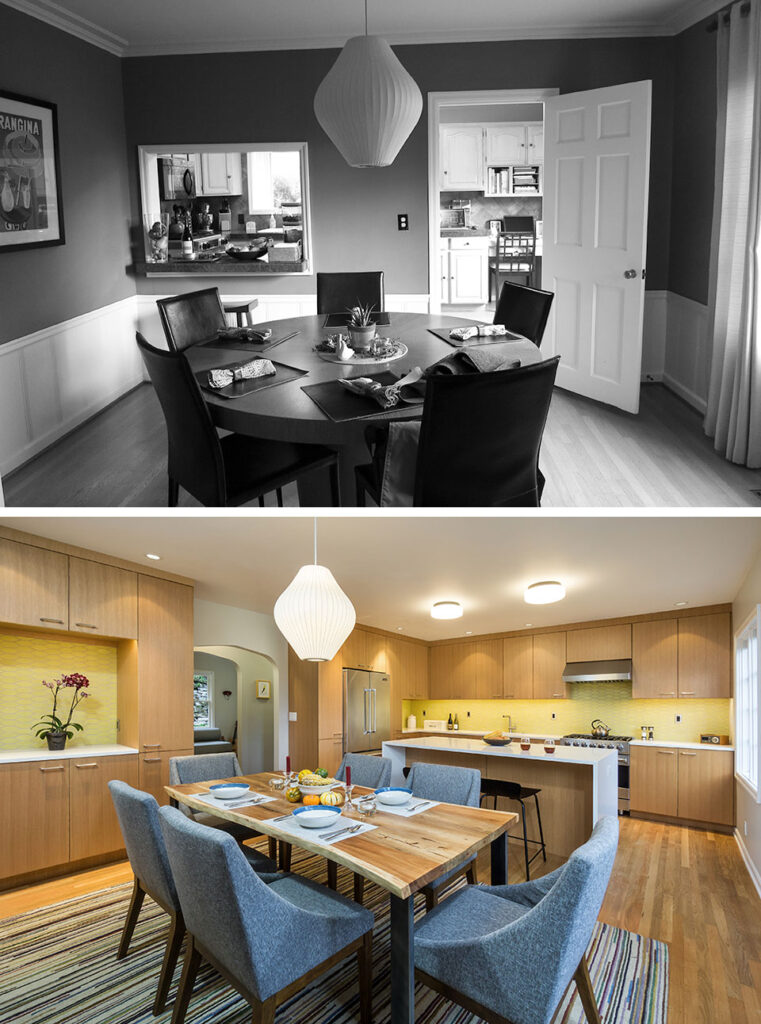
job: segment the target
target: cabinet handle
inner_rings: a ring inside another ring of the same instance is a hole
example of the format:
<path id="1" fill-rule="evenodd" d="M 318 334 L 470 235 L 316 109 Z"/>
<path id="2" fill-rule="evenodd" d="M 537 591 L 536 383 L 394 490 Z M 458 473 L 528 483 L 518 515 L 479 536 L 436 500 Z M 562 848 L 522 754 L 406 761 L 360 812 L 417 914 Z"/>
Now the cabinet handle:
<path id="1" fill-rule="evenodd" d="M 161 744 L 150 744 L 144 743 L 143 745 L 144 749 L 159 749 L 161 748 Z"/>
<path id="2" fill-rule="evenodd" d="M 684 696 L 685 695 L 694 695 L 696 691 L 690 691 L 680 690 L 680 695 Z"/>
<path id="3" fill-rule="evenodd" d="M 146 757 L 143 759 L 145 764 L 146 763 L 161 763 L 161 759 L 160 757 L 156 757 L 150 758 Z"/>
<path id="4" fill-rule="evenodd" d="M 80 628 L 92 629 L 96 629 L 100 628 L 97 625 L 84 623 L 80 622 L 76 622 L 74 625 Z"/>
<path id="5" fill-rule="evenodd" d="M 502 694 L 497 693 L 492 695 L 493 699 L 503 698 Z M 504 700 L 505 699 L 513 699 L 513 695 L 511 694 L 506 694 L 508 695 L 504 695 Z"/>
<path id="6" fill-rule="evenodd" d="M 42 772 L 53 772 L 64 771 L 64 767 L 61 765 L 57 766 L 51 767 L 41 767 L 39 770 Z"/>
<path id="7" fill-rule="evenodd" d="M 560 693 L 553 693 L 552 697 L 560 698 L 564 696 L 564 694 Z"/>
<path id="8" fill-rule="evenodd" d="M 40 617 L 39 621 L 47 623 L 64 624 L 64 621 L 60 619 L 54 618 Z"/>
<path id="9" fill-rule="evenodd" d="M 697 756 L 697 752 L 680 751 L 680 756 Z"/>
<path id="10" fill-rule="evenodd" d="M 340 733 L 336 733 L 332 734 L 333 736 L 333 738 L 343 738 L 343 734 L 341 731 Z"/>
<path id="11" fill-rule="evenodd" d="M 674 756 L 674 751 L 670 750 L 657 750 L 656 752 L 661 755 L 672 756 Z"/>
<path id="12" fill-rule="evenodd" d="M 668 692 L 662 692 L 658 695 L 663 696 L 675 696 L 675 693 L 672 691 Z"/>
<path id="13" fill-rule="evenodd" d="M 100 767 L 97 763 L 93 762 L 92 763 L 76 764 L 75 763 L 75 767 L 79 769 L 87 769 Z"/>

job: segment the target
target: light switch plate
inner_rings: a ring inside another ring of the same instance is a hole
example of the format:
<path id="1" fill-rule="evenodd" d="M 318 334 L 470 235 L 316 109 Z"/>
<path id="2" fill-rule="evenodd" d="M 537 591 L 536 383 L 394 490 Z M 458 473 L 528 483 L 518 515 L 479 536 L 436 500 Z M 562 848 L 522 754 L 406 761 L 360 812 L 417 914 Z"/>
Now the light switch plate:
<path id="1" fill-rule="evenodd" d="M 289 712 L 288 714 L 288 718 L 289 722 L 297 722 L 297 712 Z"/>

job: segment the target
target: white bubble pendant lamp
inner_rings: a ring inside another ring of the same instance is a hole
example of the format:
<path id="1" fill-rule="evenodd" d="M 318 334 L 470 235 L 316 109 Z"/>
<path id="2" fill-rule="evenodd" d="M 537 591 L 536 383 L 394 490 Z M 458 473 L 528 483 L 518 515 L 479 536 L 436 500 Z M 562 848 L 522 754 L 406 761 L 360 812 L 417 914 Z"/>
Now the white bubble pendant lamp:
<path id="1" fill-rule="evenodd" d="M 329 569 L 317 564 L 317 522 L 315 518 L 314 525 L 314 564 L 303 566 L 286 589 L 277 600 L 274 607 L 274 619 L 280 631 L 301 660 L 319 662 L 332 660 L 354 627 L 357 618 L 352 603 L 340 587 Z"/>
<path id="2" fill-rule="evenodd" d="M 349 165 L 355 167 L 384 167 L 392 163 L 420 118 L 423 105 L 420 89 L 398 59 L 385 39 L 367 34 L 367 5 L 365 1 L 365 35 L 349 39 L 315 94 L 314 107 L 318 122 Z"/>

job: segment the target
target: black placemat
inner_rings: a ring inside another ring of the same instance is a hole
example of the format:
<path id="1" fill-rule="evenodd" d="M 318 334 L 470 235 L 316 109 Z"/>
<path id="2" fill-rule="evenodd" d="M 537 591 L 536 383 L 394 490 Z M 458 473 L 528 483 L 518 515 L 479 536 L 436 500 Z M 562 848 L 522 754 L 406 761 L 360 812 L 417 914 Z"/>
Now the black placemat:
<path id="1" fill-rule="evenodd" d="M 327 315 L 323 324 L 323 328 L 346 327 L 352 314 L 348 312 L 332 313 Z M 385 326 L 391 324 L 389 314 L 385 312 L 372 313 L 372 322 L 378 326 Z"/>
<path id="2" fill-rule="evenodd" d="M 309 371 L 272 361 L 277 373 L 266 377 L 252 378 L 234 382 L 223 388 L 214 388 L 209 385 L 208 380 L 209 370 L 199 371 L 195 375 L 201 387 L 209 393 L 225 399 L 236 399 L 270 387 L 286 383 L 307 375 Z M 238 361 L 233 364 L 223 364 L 216 368 L 223 368 L 227 365 L 237 365 Z"/>
<path id="3" fill-rule="evenodd" d="M 298 335 L 300 331 L 291 331 L 279 334 L 273 332 L 270 338 L 263 342 L 252 341 L 222 336 L 217 337 L 202 343 L 197 347 L 206 347 L 249 352 L 250 353 L 263 354 L 280 344 Z"/>
<path id="4" fill-rule="evenodd" d="M 333 422 L 340 422 L 367 417 L 404 408 L 406 406 L 401 403 L 390 410 L 385 410 L 373 399 L 364 395 L 358 395 L 341 386 L 337 380 L 301 387 L 302 389 Z M 378 373 L 362 375 L 385 386 L 395 383 L 400 378 L 390 370 Z M 421 408 L 411 404 L 408 409 Z"/>
<path id="5" fill-rule="evenodd" d="M 448 336 L 453 327 L 442 327 L 440 328 L 428 328 L 428 331 L 442 340 L 454 348 L 460 350 L 479 345 L 484 345 L 502 343 L 512 341 L 521 341 L 526 339 L 519 335 L 508 332 L 503 335 L 491 337 L 475 337 L 464 343 L 456 341 Z"/>

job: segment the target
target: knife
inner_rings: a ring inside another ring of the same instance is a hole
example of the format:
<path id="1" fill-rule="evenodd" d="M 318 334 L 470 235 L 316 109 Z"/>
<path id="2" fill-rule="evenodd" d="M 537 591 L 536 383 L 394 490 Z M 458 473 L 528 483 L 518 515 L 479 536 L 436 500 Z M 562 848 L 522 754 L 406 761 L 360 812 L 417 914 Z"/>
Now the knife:
<path id="1" fill-rule="evenodd" d="M 409 809 L 410 811 L 417 810 L 418 808 L 430 805 L 433 802 L 430 800 L 425 800 L 410 806 Z"/>

